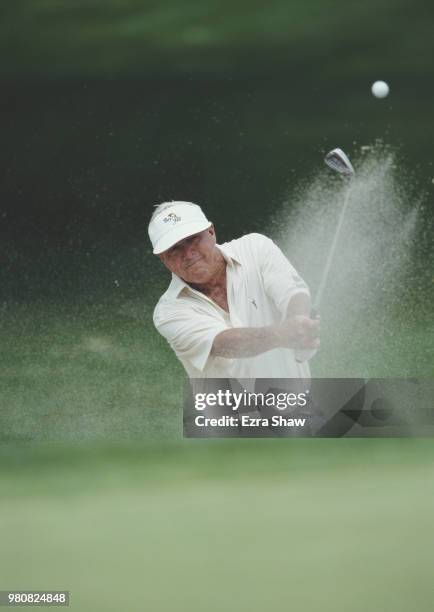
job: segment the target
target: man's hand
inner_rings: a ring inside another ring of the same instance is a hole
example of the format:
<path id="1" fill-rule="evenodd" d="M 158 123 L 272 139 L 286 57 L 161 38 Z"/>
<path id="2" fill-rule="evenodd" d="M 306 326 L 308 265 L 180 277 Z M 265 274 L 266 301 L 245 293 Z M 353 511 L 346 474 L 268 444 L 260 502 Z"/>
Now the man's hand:
<path id="1" fill-rule="evenodd" d="M 320 332 L 320 323 L 319 318 L 313 319 L 305 315 L 296 315 L 288 317 L 283 323 L 274 326 L 279 345 L 282 347 L 297 349 L 317 349 L 320 344 L 319 336 Z"/>

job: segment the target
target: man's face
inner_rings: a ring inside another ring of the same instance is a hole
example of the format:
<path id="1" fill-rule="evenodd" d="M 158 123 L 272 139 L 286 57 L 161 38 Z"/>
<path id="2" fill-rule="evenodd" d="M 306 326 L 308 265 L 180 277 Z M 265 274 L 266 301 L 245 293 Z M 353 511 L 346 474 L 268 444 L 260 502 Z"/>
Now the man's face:
<path id="1" fill-rule="evenodd" d="M 216 238 L 214 228 L 212 225 L 211 227 L 203 231 L 188 237 L 178 242 L 170 248 L 159 255 L 160 259 L 169 270 L 187 282 L 192 283 L 204 283 L 209 281 L 215 272 L 220 253 L 216 247 Z"/>

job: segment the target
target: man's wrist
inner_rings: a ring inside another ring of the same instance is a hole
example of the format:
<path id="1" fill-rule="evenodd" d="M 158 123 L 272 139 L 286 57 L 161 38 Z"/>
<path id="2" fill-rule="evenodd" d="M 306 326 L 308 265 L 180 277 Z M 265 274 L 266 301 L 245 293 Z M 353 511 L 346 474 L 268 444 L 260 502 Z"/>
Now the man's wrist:
<path id="1" fill-rule="evenodd" d="M 269 336 L 271 340 L 272 348 L 281 348 L 284 344 L 284 338 L 283 329 L 281 324 L 272 325 L 268 328 Z"/>

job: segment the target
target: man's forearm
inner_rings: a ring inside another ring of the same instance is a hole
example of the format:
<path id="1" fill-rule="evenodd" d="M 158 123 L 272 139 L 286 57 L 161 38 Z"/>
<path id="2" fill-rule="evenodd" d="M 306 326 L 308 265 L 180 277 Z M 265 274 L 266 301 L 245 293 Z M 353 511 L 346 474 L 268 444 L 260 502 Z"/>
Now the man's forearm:
<path id="1" fill-rule="evenodd" d="M 232 328 L 219 333 L 214 340 L 211 355 L 218 357 L 235 358 L 252 357 L 276 348 L 307 349 L 316 349 L 319 345 L 319 321 L 314 321 L 303 315 L 295 315 L 278 324 L 261 327 Z"/>
<path id="2" fill-rule="evenodd" d="M 279 342 L 278 335 L 274 326 L 266 326 L 268 327 L 249 328 L 251 327 L 241 328 L 233 328 L 219 333 L 214 340 L 211 355 L 216 356 L 230 358 L 252 357 L 267 351 L 279 347 Z"/>

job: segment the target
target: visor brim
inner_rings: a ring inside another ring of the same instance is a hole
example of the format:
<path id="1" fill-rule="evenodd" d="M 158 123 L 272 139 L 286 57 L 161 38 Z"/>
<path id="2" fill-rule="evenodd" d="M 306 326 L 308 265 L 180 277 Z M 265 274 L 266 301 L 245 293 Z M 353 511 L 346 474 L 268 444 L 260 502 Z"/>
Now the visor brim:
<path id="1" fill-rule="evenodd" d="M 207 229 L 213 224 L 208 221 L 195 221 L 183 224 L 177 227 L 174 227 L 159 239 L 153 250 L 153 254 L 158 255 L 162 254 L 173 246 L 178 242 L 184 239 Z"/>

